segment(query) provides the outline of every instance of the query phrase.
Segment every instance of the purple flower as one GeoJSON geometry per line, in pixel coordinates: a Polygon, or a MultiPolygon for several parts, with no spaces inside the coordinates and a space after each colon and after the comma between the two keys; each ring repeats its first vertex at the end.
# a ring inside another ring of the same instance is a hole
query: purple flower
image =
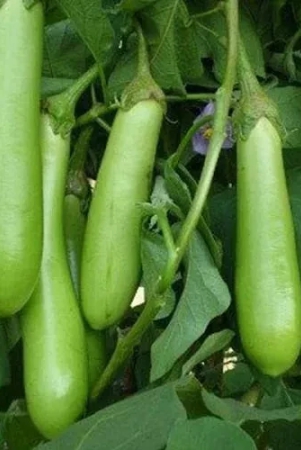
{"type": "MultiPolygon", "coordinates": [[[[203,155],[206,155],[208,148],[210,139],[213,132],[212,125],[211,121],[200,127],[198,131],[194,135],[192,139],[193,149],[196,152],[203,155]]],[[[226,127],[226,137],[224,142],[221,148],[228,149],[233,148],[234,141],[232,125],[230,121],[228,121],[226,127]]],[[[215,111],[215,107],[214,102],[210,101],[203,109],[194,121],[194,123],[203,117],[210,115],[214,115],[215,111]]]]}

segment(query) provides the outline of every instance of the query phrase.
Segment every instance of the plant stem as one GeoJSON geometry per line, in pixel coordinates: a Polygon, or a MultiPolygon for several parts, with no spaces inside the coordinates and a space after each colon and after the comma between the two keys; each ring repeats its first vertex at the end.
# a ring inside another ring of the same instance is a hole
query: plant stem
{"type": "Polygon", "coordinates": [[[176,151],[170,158],[171,166],[174,168],[178,165],[185,150],[187,146],[190,142],[195,133],[203,126],[213,120],[213,116],[209,115],[208,116],[202,117],[194,122],[193,124],[186,133],[182,140],[181,141],[176,151]]]}
{"type": "Polygon", "coordinates": [[[93,130],[93,126],[87,126],[81,130],[81,132],[74,147],[74,150],[70,159],[69,170],[74,171],[80,171],[84,170],[84,167],[86,159],[87,152],[89,147],[89,143],[93,130]]]}
{"type": "Polygon", "coordinates": [[[262,91],[262,89],[254,73],[249,60],[246,52],[245,47],[241,39],[239,39],[239,54],[238,71],[241,82],[242,97],[251,98],[256,94],[262,91]]]}
{"type": "Polygon", "coordinates": [[[97,118],[102,116],[119,108],[117,103],[107,106],[101,103],[97,103],[99,104],[92,105],[94,106],[88,111],[82,115],[78,118],[75,125],[76,127],[80,127],[88,124],[95,121],[97,118]]]}
{"type": "Polygon", "coordinates": [[[216,96],[216,93],[197,93],[193,94],[187,94],[183,96],[171,95],[166,95],[164,99],[168,102],[175,102],[194,101],[203,101],[214,100],[216,96]]]}
{"type": "Polygon", "coordinates": [[[134,348],[139,342],[141,338],[158,312],[164,304],[164,294],[171,284],[176,274],[178,267],[185,252],[191,236],[197,224],[209,190],[220,151],[225,138],[225,131],[231,99],[231,96],[236,73],[237,46],[238,38],[238,5],[237,0],[227,0],[225,7],[227,19],[228,35],[228,50],[226,71],[224,81],[217,93],[216,112],[212,138],[210,142],[209,149],[194,200],[179,235],[175,256],[169,257],[163,276],[158,278],[153,291],[153,295],[148,299],[144,308],[137,321],[126,336],[118,340],[116,348],[104,372],[92,390],[90,397],[92,401],[96,399],[110,383],[120,368],[131,354],[134,348]]]}
{"type": "Polygon", "coordinates": [[[201,13],[194,14],[190,17],[193,19],[203,18],[219,12],[224,8],[224,3],[222,2],[220,2],[216,7],[209,10],[201,13]]]}
{"type": "Polygon", "coordinates": [[[99,74],[97,65],[95,64],[86,72],[72,85],[66,90],[60,94],[50,97],[47,101],[47,108],[52,117],[54,132],[62,134],[63,136],[69,133],[75,124],[75,115],[74,113],[77,102],[82,94],[95,79],[99,74]]]}
{"type": "Polygon", "coordinates": [[[298,40],[300,39],[301,35],[301,29],[300,27],[289,42],[285,50],[284,65],[286,68],[288,73],[292,80],[296,80],[296,66],[294,62],[293,53],[294,48],[298,40]]]}
{"type": "Polygon", "coordinates": [[[163,210],[158,209],[157,215],[160,228],[161,228],[166,246],[168,251],[169,257],[173,256],[176,250],[175,244],[173,236],[167,216],[167,212],[163,210]]]}
{"type": "Polygon", "coordinates": [[[71,194],[81,199],[86,199],[90,192],[89,184],[84,170],[85,163],[87,154],[89,147],[89,143],[93,130],[93,126],[88,126],[83,128],[81,132],[75,145],[73,153],[70,160],[67,180],[66,187],[66,195],[71,194]]]}
{"type": "Polygon", "coordinates": [[[98,118],[97,116],[96,121],[99,125],[102,128],[109,134],[111,130],[111,128],[106,121],[99,117],[98,118]]]}
{"type": "Polygon", "coordinates": [[[197,224],[205,203],[211,185],[221,148],[225,138],[225,130],[228,117],[228,112],[231,102],[231,97],[236,75],[236,69],[238,42],[238,9],[237,0],[228,0],[225,5],[227,14],[228,36],[228,51],[226,72],[224,80],[216,95],[216,110],[213,125],[213,133],[210,141],[208,150],[196,193],[189,212],[179,234],[177,245],[178,250],[176,260],[174,264],[178,268],[178,266],[184,254],[191,236],[197,224]]]}
{"type": "Polygon", "coordinates": [[[108,105],[107,85],[105,76],[104,71],[101,65],[99,63],[97,66],[100,79],[102,91],[103,96],[105,105],[108,105]]]}

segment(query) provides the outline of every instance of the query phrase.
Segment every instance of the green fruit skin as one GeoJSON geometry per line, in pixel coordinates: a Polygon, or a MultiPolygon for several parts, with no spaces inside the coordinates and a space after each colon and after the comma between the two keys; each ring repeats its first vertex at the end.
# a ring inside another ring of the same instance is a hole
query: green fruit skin
{"type": "Polygon", "coordinates": [[[140,251],[140,242],[142,211],[137,204],[148,200],[156,149],[163,117],[163,110],[160,104],[154,100],[145,100],[138,103],[128,111],[119,110],[114,121],[100,169],[93,198],[91,203],[83,247],[81,286],[82,310],[88,322],[92,328],[101,330],[119,322],[127,310],[138,286],[141,268],[140,251]]]}
{"type": "Polygon", "coordinates": [[[44,242],[41,271],[38,281],[32,296],[21,313],[21,321],[24,350],[24,369],[25,391],[28,409],[31,417],[37,428],[46,438],[50,439],[60,434],[81,415],[85,407],[88,393],[88,367],[84,328],[70,274],[67,260],[63,227],[63,214],[65,186],[69,154],[69,138],[64,139],[59,135],[53,134],[48,115],[43,115],[42,120],[42,131],[41,135],[42,147],[44,203],[44,242]]]}
{"type": "Polygon", "coordinates": [[[301,289],[292,216],[289,201],[283,164],[280,138],[276,130],[267,118],[261,118],[257,123],[246,140],[238,140],[237,145],[238,171],[237,188],[238,192],[236,277],[236,302],[239,328],[242,344],[246,355],[262,373],[275,377],[281,375],[293,365],[299,354],[301,343],[301,289]]]}
{"type": "Polygon", "coordinates": [[[9,316],[20,310],[29,298],[37,280],[41,261],[42,249],[42,195],[41,160],[39,138],[39,105],[42,57],[43,29],[43,11],[41,3],[37,3],[29,10],[25,9],[22,0],[7,0],[0,8],[0,125],[0,158],[1,162],[0,197],[0,317],[9,316]]]}
{"type": "MultiPolygon", "coordinates": [[[[72,194],[65,195],[64,216],[64,230],[69,267],[74,288],[79,299],[80,266],[83,240],[86,224],[86,219],[81,209],[81,202],[79,198],[72,194]]],[[[107,363],[107,355],[105,335],[102,331],[91,330],[87,323],[85,326],[85,332],[87,348],[88,362],[88,370],[89,388],[92,389],[96,381],[104,370],[107,363]]]]}

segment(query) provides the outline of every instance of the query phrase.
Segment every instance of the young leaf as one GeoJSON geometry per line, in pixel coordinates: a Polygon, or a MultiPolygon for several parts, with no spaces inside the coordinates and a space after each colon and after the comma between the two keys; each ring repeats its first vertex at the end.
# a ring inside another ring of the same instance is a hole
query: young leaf
{"type": "Polygon", "coordinates": [[[229,345],[235,333],[231,330],[226,329],[219,332],[213,334],[207,337],[195,354],[184,364],[182,371],[183,375],[188,374],[196,365],[205,360],[215,353],[223,349],[229,345]]]}
{"type": "Polygon", "coordinates": [[[153,381],[165,375],[172,367],[179,357],[185,353],[189,348],[204,332],[211,320],[225,311],[228,307],[230,303],[230,295],[227,287],[214,264],[211,256],[203,239],[199,233],[195,232],[191,241],[186,259],[187,263],[187,274],[185,287],[176,310],[168,326],[152,346],[152,365],[151,380],[153,381]]]}
{"type": "Polygon", "coordinates": [[[185,214],[187,213],[190,207],[192,200],[191,194],[189,190],[187,185],[183,182],[181,178],[178,174],[172,167],[168,161],[167,162],[164,167],[164,171],[165,183],[167,191],[172,200],[178,205],[185,214]]]}
{"type": "Polygon", "coordinates": [[[256,450],[256,446],[255,443],[247,433],[238,427],[232,424],[213,417],[206,417],[193,420],[187,420],[179,422],[175,425],[169,437],[166,450],[195,450],[200,448],[204,450],[220,449],[227,450],[256,450]]]}
{"type": "Polygon", "coordinates": [[[136,395],[126,400],[114,404],[72,426],[58,438],[46,444],[35,447],[42,450],[61,450],[65,449],[76,450],[88,450],[100,448],[111,450],[161,450],[165,447],[171,428],[177,421],[186,417],[185,411],[175,392],[175,388],[171,383],[141,394],[136,395]]]}
{"type": "MultiPolygon", "coordinates": [[[[153,288],[159,276],[163,271],[167,261],[168,256],[165,244],[162,236],[151,232],[143,231],[142,236],[141,250],[143,274],[143,284],[145,288],[146,299],[151,297],[153,288]]],[[[175,301],[175,296],[173,291],[170,287],[165,294],[165,305],[158,314],[156,318],[158,319],[162,319],[170,315],[174,307],[175,301]]]]}

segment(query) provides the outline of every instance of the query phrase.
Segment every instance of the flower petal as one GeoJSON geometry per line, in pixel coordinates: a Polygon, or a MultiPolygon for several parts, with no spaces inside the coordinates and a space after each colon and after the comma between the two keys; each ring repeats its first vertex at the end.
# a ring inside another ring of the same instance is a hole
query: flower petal
{"type": "Polygon", "coordinates": [[[234,140],[232,123],[229,120],[226,125],[226,135],[227,135],[224,142],[221,148],[228,149],[232,148],[234,144],[234,140]]]}
{"type": "Polygon", "coordinates": [[[213,101],[210,101],[203,109],[201,113],[201,116],[212,115],[214,115],[215,111],[215,105],[213,101]]]}
{"type": "Polygon", "coordinates": [[[198,132],[199,133],[195,133],[192,139],[193,150],[197,153],[204,155],[206,155],[208,149],[209,143],[209,141],[208,140],[204,138],[202,134],[198,132]]]}

